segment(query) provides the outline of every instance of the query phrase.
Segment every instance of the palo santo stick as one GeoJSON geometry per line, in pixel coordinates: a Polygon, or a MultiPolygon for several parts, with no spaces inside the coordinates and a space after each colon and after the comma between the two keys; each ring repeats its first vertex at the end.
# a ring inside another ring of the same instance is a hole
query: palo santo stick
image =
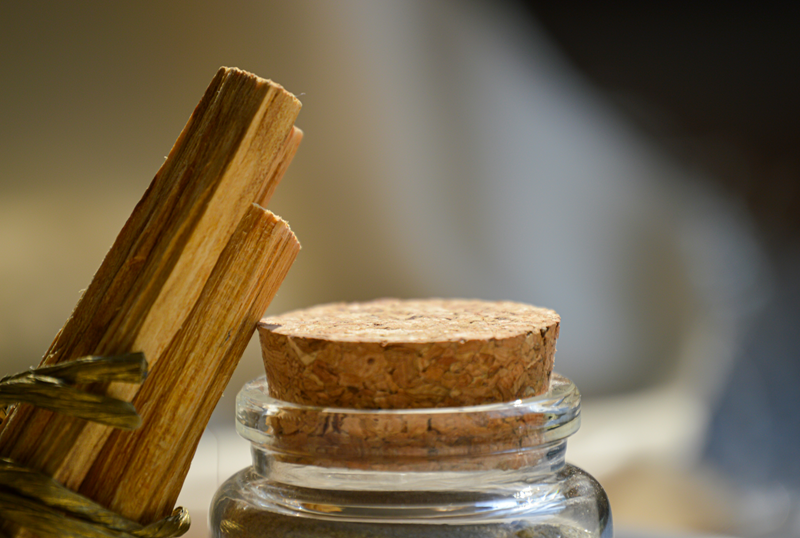
{"type": "Polygon", "coordinates": [[[356,408],[411,408],[457,406],[510,401],[544,393],[549,385],[560,322],[558,314],[551,310],[518,303],[452,299],[404,300],[385,299],[364,303],[334,303],[263,319],[258,327],[271,396],[285,401],[311,405],[356,408]]]}
{"type": "MultiPolygon", "coordinates": [[[[41,364],[53,364],[85,355],[113,355],[132,350],[144,352],[154,369],[192,312],[219,257],[251,203],[272,191],[269,182],[277,180],[287,164],[280,161],[294,155],[293,124],[301,106],[298,100],[278,85],[233,68],[219,70],[141,201],[135,209],[68,321],[57,336],[41,364]]],[[[20,405],[3,424],[0,439],[0,454],[50,475],[74,490],[79,486],[111,433],[111,429],[20,405]]],[[[107,387],[106,394],[131,401],[140,387],[116,382],[107,387]]],[[[212,406],[216,401],[203,402],[201,397],[195,404],[212,406]]],[[[235,304],[238,297],[220,298],[235,304]]]]}
{"type": "Polygon", "coordinates": [[[214,405],[198,405],[201,400],[217,402],[259,321],[299,251],[299,244],[286,223],[257,205],[253,205],[243,219],[220,258],[185,325],[165,351],[134,400],[143,421],[143,427],[131,432],[114,431],[106,442],[78,491],[133,520],[156,520],[170,513],[179,493],[191,456],[188,451],[175,452],[174,446],[196,446],[214,405]],[[237,297],[237,302],[223,301],[223,297],[237,297]]]}

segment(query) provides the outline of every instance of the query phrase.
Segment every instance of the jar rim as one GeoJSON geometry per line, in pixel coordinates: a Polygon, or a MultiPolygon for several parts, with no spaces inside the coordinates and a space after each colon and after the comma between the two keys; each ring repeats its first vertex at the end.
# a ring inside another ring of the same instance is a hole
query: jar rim
{"type": "MultiPolygon", "coordinates": [[[[572,381],[563,375],[553,372],[548,391],[540,395],[514,401],[457,407],[397,409],[359,409],[328,407],[300,404],[278,400],[270,396],[266,379],[262,376],[245,384],[237,396],[236,409],[236,428],[240,436],[256,445],[269,446],[273,444],[276,436],[287,435],[286,426],[293,421],[306,424],[313,423],[326,428],[332,422],[339,433],[351,426],[349,435],[362,431],[358,424],[397,423],[422,425],[458,423],[468,423],[473,425],[504,424],[513,429],[516,436],[532,438],[539,445],[562,440],[576,432],[580,424],[580,393],[572,381]]],[[[408,436],[413,436],[414,431],[407,431],[408,436]]],[[[487,434],[492,429],[487,427],[487,434]]]]}

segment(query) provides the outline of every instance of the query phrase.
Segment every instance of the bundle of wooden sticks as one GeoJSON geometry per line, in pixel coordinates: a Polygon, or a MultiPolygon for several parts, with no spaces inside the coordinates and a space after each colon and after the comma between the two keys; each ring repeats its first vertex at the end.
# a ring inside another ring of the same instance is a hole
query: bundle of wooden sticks
{"type": "Polygon", "coordinates": [[[141,427],[129,432],[23,404],[16,407],[1,426],[0,456],[47,475],[131,520],[147,524],[171,513],[203,430],[253,332],[299,251],[299,243],[285,222],[264,208],[294,155],[303,135],[294,125],[301,103],[277,84],[236,69],[221,68],[217,73],[151,184],[129,218],[80,301],[46,353],[41,365],[53,365],[85,356],[143,352],[149,361],[150,375],[142,385],[123,382],[92,385],[84,388],[133,403],[142,418],[141,427]]]}

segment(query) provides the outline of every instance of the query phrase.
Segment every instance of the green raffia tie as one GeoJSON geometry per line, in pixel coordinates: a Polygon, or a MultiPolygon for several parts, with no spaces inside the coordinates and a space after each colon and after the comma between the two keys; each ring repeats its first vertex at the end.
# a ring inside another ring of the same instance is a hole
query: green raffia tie
{"type": "MultiPolygon", "coordinates": [[[[169,538],[181,536],[190,528],[189,512],[182,508],[176,508],[171,516],[146,526],[127,519],[68,489],[47,475],[23,467],[8,459],[0,458],[0,518],[17,524],[43,537],[108,538],[169,538]]],[[[111,381],[137,383],[143,382],[147,375],[147,363],[142,352],[109,357],[88,357],[31,370],[0,379],[0,405],[5,406],[15,403],[28,403],[38,407],[123,429],[133,430],[141,424],[141,419],[131,403],[84,391],[72,385],[111,381]]]]}

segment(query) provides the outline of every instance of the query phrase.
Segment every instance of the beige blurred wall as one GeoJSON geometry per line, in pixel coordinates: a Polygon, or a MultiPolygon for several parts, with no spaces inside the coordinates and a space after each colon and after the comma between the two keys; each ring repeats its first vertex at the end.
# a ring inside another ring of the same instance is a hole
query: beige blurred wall
{"type": "MultiPolygon", "coordinates": [[[[305,102],[298,124],[307,133],[299,154],[270,206],[290,222],[304,248],[272,309],[278,311],[322,301],[371,298],[376,295],[412,295],[417,291],[381,238],[381,222],[368,177],[378,174],[373,103],[363,71],[354,69],[347,36],[330,19],[343,16],[328,2],[285,2],[101,3],[32,2],[0,5],[0,33],[3,73],[0,88],[0,355],[4,374],[36,363],[91,278],[124,221],[150,181],[219,66],[237,66],[281,83],[305,102]]],[[[250,376],[257,374],[258,355],[248,357],[250,376]]]]}
{"type": "MultiPolygon", "coordinates": [[[[722,376],[737,331],[736,302],[758,276],[745,224],[728,201],[702,187],[700,172],[680,166],[628,124],[549,42],[545,33],[506,4],[466,1],[305,0],[290,2],[99,3],[5,3],[0,8],[2,75],[0,114],[0,355],[7,372],[35,364],[68,314],[219,66],[237,66],[280,82],[305,103],[297,123],[307,135],[270,208],[288,220],[304,248],[271,308],[273,312],[334,300],[360,300],[383,296],[460,296],[518,300],[555,308],[564,318],[556,364],[590,396],[634,392],[677,379],[698,380],[708,401],[722,376]]],[[[251,346],[225,400],[229,412],[234,389],[260,372],[258,352],[251,346]]]]}
{"type": "MultiPolygon", "coordinates": [[[[219,66],[236,66],[275,80],[300,97],[305,106],[297,122],[307,135],[270,208],[289,221],[304,247],[270,311],[274,312],[335,300],[360,300],[383,296],[461,296],[518,300],[555,308],[565,318],[556,365],[590,395],[630,391],[701,372],[704,380],[725,365],[733,322],[716,314],[752,274],[736,273],[721,295],[708,278],[739,264],[742,226],[717,225],[720,218],[735,222],[723,200],[696,188],[694,171],[680,168],[627,124],[548,42],[546,35],[507,5],[469,1],[299,0],[294,2],[78,3],[35,2],[0,5],[0,52],[3,68],[0,108],[0,360],[9,373],[35,363],[67,316],[219,66]]],[[[257,350],[251,346],[225,400],[260,369],[257,350]]]]}
{"type": "MultiPolygon", "coordinates": [[[[567,63],[539,28],[504,3],[463,0],[343,0],[148,2],[0,2],[0,367],[0,375],[35,365],[69,314],[116,235],[150,181],[219,66],[236,66],[279,82],[305,103],[297,123],[305,132],[303,144],[269,208],[288,220],[304,247],[269,311],[276,312],[334,300],[363,300],[383,296],[460,296],[518,300],[555,308],[564,317],[555,368],[573,378],[587,397],[584,427],[571,443],[571,459],[606,477],[643,458],[691,466],[704,433],[709,404],[721,382],[741,325],[738,300],[758,286],[758,254],[736,205],[703,187],[699,171],[680,167],[617,115],[612,106],[567,63]]],[[[252,342],[214,417],[216,428],[232,425],[233,399],[241,384],[262,372],[257,346],[252,342]]]]}

